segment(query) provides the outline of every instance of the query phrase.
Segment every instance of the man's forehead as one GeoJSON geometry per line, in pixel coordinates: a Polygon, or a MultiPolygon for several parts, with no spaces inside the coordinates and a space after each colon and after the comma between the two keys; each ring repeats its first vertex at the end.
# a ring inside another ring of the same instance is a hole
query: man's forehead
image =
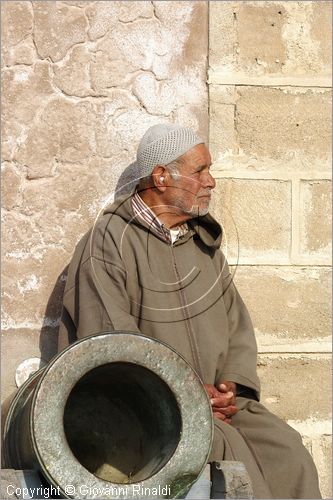
{"type": "Polygon", "coordinates": [[[189,162],[193,162],[197,163],[198,162],[202,163],[202,165],[211,164],[211,156],[209,150],[205,144],[200,144],[195,146],[188,151],[183,155],[184,160],[189,162]]]}

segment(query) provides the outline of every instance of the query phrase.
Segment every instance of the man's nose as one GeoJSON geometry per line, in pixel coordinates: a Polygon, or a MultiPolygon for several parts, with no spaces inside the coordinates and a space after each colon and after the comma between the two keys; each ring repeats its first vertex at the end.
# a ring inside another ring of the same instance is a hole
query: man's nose
{"type": "Polygon", "coordinates": [[[202,183],[203,187],[207,188],[214,189],[216,185],[216,182],[214,178],[211,174],[212,173],[208,172],[207,173],[204,178],[202,183]]]}

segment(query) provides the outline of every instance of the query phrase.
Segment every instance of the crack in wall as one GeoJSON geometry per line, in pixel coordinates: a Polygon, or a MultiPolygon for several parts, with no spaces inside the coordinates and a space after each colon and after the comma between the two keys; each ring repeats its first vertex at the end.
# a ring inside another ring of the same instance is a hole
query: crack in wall
{"type": "Polygon", "coordinates": [[[154,1],[151,1],[151,3],[153,7],[153,13],[154,17],[159,21],[157,22],[161,22],[161,20],[159,16],[157,15],[157,11],[156,6],[154,1]]]}

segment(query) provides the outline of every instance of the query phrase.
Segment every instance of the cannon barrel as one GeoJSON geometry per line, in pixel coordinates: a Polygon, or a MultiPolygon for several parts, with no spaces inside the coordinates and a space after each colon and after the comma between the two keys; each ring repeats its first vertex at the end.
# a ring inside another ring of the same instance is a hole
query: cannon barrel
{"type": "Polygon", "coordinates": [[[187,491],[205,467],[210,451],[213,429],[211,409],[208,397],[200,379],[190,365],[174,350],[162,342],[129,332],[107,332],[82,339],[69,346],[46,366],[34,374],[19,390],[10,407],[4,429],[4,452],[5,466],[9,468],[40,470],[45,479],[59,491],[63,498],[179,498],[187,491]],[[69,493],[68,485],[73,486],[69,493]]]}

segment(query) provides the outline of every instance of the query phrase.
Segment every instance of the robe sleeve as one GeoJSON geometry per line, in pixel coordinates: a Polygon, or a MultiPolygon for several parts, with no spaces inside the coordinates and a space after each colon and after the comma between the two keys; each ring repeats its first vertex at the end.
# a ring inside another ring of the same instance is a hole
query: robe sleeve
{"type": "Polygon", "coordinates": [[[260,393],[260,382],[257,373],[257,345],[251,320],[247,309],[235,285],[226,260],[224,260],[222,278],[223,282],[224,302],[228,318],[229,336],[228,352],[226,358],[223,363],[219,362],[215,383],[218,384],[224,380],[232,381],[255,390],[258,400],[260,393]]]}
{"type": "Polygon", "coordinates": [[[60,351],[70,343],[76,340],[92,334],[115,331],[123,331],[140,333],[136,317],[131,314],[131,304],[126,289],[126,281],[127,275],[116,245],[114,244],[110,235],[103,235],[103,242],[101,243],[102,236],[98,234],[98,229],[91,243],[90,235],[78,245],[69,268],[68,279],[63,300],[63,308],[59,333],[58,351],[60,351]]]}

